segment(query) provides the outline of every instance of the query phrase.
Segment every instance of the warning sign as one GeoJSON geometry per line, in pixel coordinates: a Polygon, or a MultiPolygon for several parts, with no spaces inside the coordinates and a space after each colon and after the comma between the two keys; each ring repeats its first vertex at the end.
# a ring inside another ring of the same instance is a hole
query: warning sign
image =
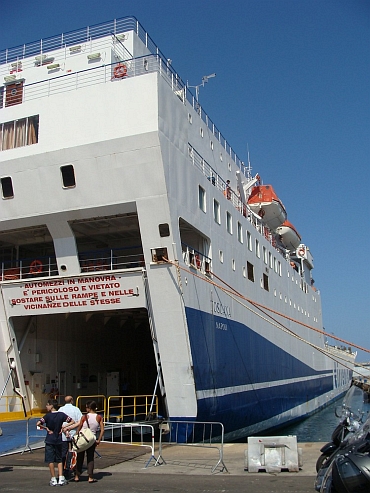
{"type": "Polygon", "coordinates": [[[97,275],[85,277],[69,278],[58,280],[33,281],[16,284],[2,286],[6,310],[9,317],[23,315],[48,313],[103,310],[115,308],[120,309],[144,307],[145,303],[144,291],[141,274],[132,273],[128,276],[112,275],[101,276],[97,275]]]}

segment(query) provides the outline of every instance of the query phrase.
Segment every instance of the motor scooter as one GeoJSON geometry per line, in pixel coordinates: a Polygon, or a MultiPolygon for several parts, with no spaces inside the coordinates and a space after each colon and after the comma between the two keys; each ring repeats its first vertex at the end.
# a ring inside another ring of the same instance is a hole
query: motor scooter
{"type": "Polygon", "coordinates": [[[342,446],[328,466],[323,477],[319,491],[321,493],[368,493],[370,490],[370,416],[357,432],[342,444],[342,446]]]}
{"type": "Polygon", "coordinates": [[[332,437],[332,441],[325,445],[321,450],[322,453],[318,459],[316,464],[317,476],[315,482],[315,487],[316,491],[320,491],[328,470],[332,465],[332,463],[338,454],[345,449],[348,444],[359,438],[364,426],[362,423],[364,415],[364,394],[362,389],[353,385],[348,391],[344,399],[341,407],[336,408],[336,416],[342,419],[334,431],[332,437]]]}
{"type": "Polygon", "coordinates": [[[316,463],[316,473],[320,470],[330,458],[338,449],[343,441],[349,433],[356,431],[359,428],[362,415],[362,411],[358,407],[358,403],[363,397],[363,391],[359,388],[353,385],[347,392],[343,400],[343,404],[335,409],[335,415],[341,419],[339,423],[334,430],[331,436],[331,441],[326,444],[320,449],[321,453],[316,463]],[[352,410],[353,406],[357,406],[357,411],[355,414],[352,410]]]}

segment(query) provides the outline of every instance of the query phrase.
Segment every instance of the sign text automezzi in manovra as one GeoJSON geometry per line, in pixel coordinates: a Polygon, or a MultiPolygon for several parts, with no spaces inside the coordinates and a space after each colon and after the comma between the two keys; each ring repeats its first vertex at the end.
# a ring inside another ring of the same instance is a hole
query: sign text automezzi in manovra
{"type": "Polygon", "coordinates": [[[141,274],[131,273],[131,276],[109,275],[104,275],[51,280],[26,282],[19,284],[12,284],[2,285],[3,297],[5,304],[5,309],[9,317],[31,314],[55,313],[118,309],[145,307],[145,299],[142,278],[141,274]]]}

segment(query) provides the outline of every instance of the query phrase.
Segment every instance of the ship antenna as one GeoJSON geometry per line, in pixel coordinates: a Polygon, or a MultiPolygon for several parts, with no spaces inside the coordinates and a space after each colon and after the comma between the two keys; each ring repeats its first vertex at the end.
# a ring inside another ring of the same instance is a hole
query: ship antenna
{"type": "Polygon", "coordinates": [[[206,83],[209,81],[207,80],[216,76],[216,73],[212,73],[212,74],[205,76],[202,77],[202,83],[194,86],[189,85],[188,80],[186,85],[188,89],[189,88],[195,88],[196,96],[196,101],[198,104],[199,98],[199,89],[200,87],[204,87],[205,83],[206,83]]]}
{"type": "Polygon", "coordinates": [[[246,176],[248,180],[248,181],[252,179],[252,172],[251,174],[252,169],[250,161],[249,145],[247,143],[247,154],[248,164],[246,168],[245,167],[246,172],[246,176]]]}

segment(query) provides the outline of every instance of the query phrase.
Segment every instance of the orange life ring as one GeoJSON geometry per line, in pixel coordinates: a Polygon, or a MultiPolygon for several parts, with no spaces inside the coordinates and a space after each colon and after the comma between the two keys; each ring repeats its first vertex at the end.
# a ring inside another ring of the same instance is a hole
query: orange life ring
{"type": "Polygon", "coordinates": [[[41,261],[42,260],[36,259],[32,261],[30,265],[30,273],[32,274],[41,273],[43,268],[43,265],[41,261]]]}
{"type": "Polygon", "coordinates": [[[127,69],[126,65],[122,64],[118,64],[114,69],[114,78],[122,78],[126,76],[127,74],[127,69]]]}

